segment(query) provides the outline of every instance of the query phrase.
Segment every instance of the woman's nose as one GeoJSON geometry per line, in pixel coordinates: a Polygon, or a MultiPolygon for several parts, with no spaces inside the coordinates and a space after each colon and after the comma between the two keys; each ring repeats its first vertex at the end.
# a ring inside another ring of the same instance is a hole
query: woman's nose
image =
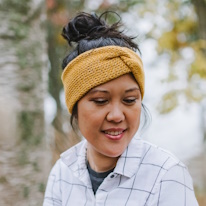
{"type": "Polygon", "coordinates": [[[113,122],[117,123],[122,122],[125,118],[125,117],[124,113],[120,105],[115,105],[111,106],[111,107],[107,115],[107,120],[113,122]]]}

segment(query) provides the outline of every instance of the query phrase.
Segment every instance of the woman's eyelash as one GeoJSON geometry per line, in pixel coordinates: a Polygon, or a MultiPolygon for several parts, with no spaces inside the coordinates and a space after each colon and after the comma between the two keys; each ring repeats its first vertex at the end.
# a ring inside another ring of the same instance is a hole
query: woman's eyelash
{"type": "MultiPolygon", "coordinates": [[[[106,99],[94,99],[92,100],[95,104],[99,105],[103,105],[105,104],[110,100],[106,99]]],[[[127,99],[123,99],[123,103],[124,102],[127,104],[132,104],[136,102],[137,98],[129,98],[127,99]]]]}
{"type": "Polygon", "coordinates": [[[134,99],[125,99],[124,102],[128,103],[132,103],[136,102],[136,98],[132,98],[134,99]]]}
{"type": "Polygon", "coordinates": [[[104,99],[97,99],[92,101],[95,103],[101,105],[101,104],[105,104],[108,100],[104,99]]]}

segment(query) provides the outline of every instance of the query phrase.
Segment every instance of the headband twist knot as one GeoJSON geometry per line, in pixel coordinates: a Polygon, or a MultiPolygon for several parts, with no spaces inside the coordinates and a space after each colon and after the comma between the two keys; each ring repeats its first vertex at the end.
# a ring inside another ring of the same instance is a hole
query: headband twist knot
{"type": "Polygon", "coordinates": [[[141,60],[139,56],[133,51],[125,47],[115,46],[106,46],[87,51],[81,54],[70,62],[65,68],[62,74],[62,81],[64,86],[65,94],[65,99],[68,110],[71,113],[76,102],[82,98],[90,89],[114,79],[118,77],[128,73],[132,73],[138,84],[140,88],[142,100],[144,95],[144,74],[143,65],[141,60]]]}

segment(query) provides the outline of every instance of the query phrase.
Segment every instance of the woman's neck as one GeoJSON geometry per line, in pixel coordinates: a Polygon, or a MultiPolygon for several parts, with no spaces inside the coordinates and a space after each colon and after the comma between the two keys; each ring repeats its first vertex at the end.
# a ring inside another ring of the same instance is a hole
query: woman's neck
{"type": "Polygon", "coordinates": [[[89,146],[87,149],[87,159],[91,168],[95,171],[98,172],[105,172],[114,168],[115,168],[117,161],[119,157],[109,157],[102,155],[104,154],[99,153],[93,149],[92,150],[89,146]]]}

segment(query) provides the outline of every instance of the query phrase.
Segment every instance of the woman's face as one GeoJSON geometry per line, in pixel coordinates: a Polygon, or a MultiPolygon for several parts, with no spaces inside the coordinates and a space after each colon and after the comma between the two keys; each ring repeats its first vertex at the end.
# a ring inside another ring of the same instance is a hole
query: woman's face
{"type": "Polygon", "coordinates": [[[92,154],[97,155],[109,157],[117,157],[121,155],[128,145],[131,140],[138,129],[140,121],[141,105],[141,95],[139,87],[137,83],[134,79],[131,74],[127,74],[122,76],[94,88],[87,93],[83,98],[79,100],[78,105],[78,125],[81,132],[83,136],[87,139],[88,143],[87,151],[88,149],[92,154]]]}

